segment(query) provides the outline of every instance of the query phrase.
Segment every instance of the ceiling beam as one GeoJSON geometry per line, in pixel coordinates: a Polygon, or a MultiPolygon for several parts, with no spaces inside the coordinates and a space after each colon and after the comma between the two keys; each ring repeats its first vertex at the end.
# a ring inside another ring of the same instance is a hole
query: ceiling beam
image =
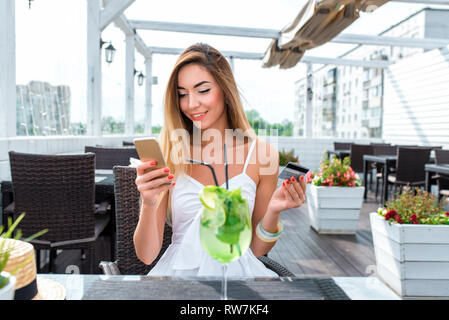
{"type": "MultiPolygon", "coordinates": [[[[258,53],[241,52],[233,51],[220,51],[223,55],[224,56],[230,58],[230,57],[240,59],[246,59],[259,60],[263,59],[264,54],[258,53]]],[[[148,47],[148,49],[151,53],[158,54],[167,54],[178,55],[182,53],[185,49],[178,48],[158,47],[148,47]]]]}
{"type": "Polygon", "coordinates": [[[449,1],[447,0],[390,0],[390,2],[398,2],[413,3],[417,3],[429,5],[449,5],[449,1]]]}
{"type": "Polygon", "coordinates": [[[303,63],[321,64],[328,65],[342,65],[359,67],[370,68],[386,68],[393,63],[383,60],[358,60],[352,59],[332,58],[322,57],[308,56],[306,55],[298,62],[303,63]]]}
{"type": "MultiPolygon", "coordinates": [[[[370,60],[368,61],[362,60],[345,59],[337,58],[315,57],[313,56],[305,56],[298,62],[301,63],[326,64],[331,65],[343,65],[363,67],[372,68],[385,68],[389,66],[392,62],[381,60],[370,60]]],[[[243,59],[262,60],[265,54],[257,53],[244,52],[228,51],[222,51],[221,53],[226,57],[231,57],[239,59],[243,59]]],[[[185,49],[178,48],[158,47],[148,47],[148,49],[151,53],[158,54],[167,54],[178,55],[182,53],[185,49]]]]}
{"type": "Polygon", "coordinates": [[[156,21],[130,20],[130,24],[137,29],[151,30],[173,32],[194,33],[216,35],[245,37],[266,38],[272,39],[280,37],[280,32],[277,30],[240,27],[219,26],[213,25],[179,23],[156,21]]]}
{"type": "Polygon", "coordinates": [[[130,25],[124,14],[123,14],[114,20],[115,25],[119,28],[127,35],[134,34],[135,38],[135,44],[137,51],[141,54],[146,58],[151,58],[151,54],[142,38],[136,33],[134,28],[130,25]]]}
{"type": "Polygon", "coordinates": [[[431,49],[441,48],[449,45],[449,39],[416,38],[391,37],[370,35],[348,34],[340,34],[330,41],[335,43],[358,44],[368,45],[389,46],[412,47],[416,48],[431,49]]]}
{"type": "MultiPolygon", "coordinates": [[[[179,23],[152,21],[129,20],[129,24],[135,29],[139,29],[174,32],[194,33],[233,36],[263,38],[269,38],[273,39],[281,37],[281,33],[277,30],[265,29],[246,28],[195,24],[179,23]]],[[[449,40],[445,39],[431,39],[390,37],[371,35],[345,34],[341,34],[329,41],[336,43],[357,44],[370,45],[393,46],[410,47],[428,49],[434,49],[444,47],[449,45],[449,40]]]]}
{"type": "Polygon", "coordinates": [[[100,16],[100,28],[102,32],[111,22],[112,22],[126,10],[131,4],[135,2],[135,0],[110,0],[105,5],[103,10],[101,11],[100,16]]]}

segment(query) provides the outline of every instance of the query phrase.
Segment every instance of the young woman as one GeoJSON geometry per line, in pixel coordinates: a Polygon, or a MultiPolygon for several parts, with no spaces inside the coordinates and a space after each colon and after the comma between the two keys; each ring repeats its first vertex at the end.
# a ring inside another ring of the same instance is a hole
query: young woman
{"type": "Polygon", "coordinates": [[[168,167],[145,173],[154,163],[147,162],[138,166],[136,183],[142,199],[140,218],[134,234],[134,243],[138,258],[146,264],[151,264],[160,252],[166,218],[171,218],[173,231],[172,243],[149,274],[161,276],[218,276],[222,274],[221,264],[209,256],[201,247],[199,231],[201,211],[203,206],[199,199],[199,192],[205,185],[215,185],[210,169],[202,165],[189,163],[186,158],[209,162],[214,167],[219,185],[225,187],[225,174],[223,154],[223,147],[227,131],[237,132],[234,137],[226,138],[228,158],[238,161],[228,161],[229,189],[241,188],[243,197],[247,199],[252,222],[253,235],[250,247],[239,259],[228,264],[228,276],[278,276],[256,258],[265,254],[274,246],[282,227],[279,221],[280,213],[284,210],[301,206],[305,201],[306,181],[285,181],[278,189],[278,151],[255,135],[245,115],[230,65],[220,52],[206,44],[195,44],[185,50],[178,59],[168,82],[165,98],[165,121],[159,140],[168,167]],[[181,150],[186,151],[179,157],[178,138],[173,138],[180,130],[186,133],[181,150]],[[210,162],[194,156],[203,157],[211,155],[210,162]],[[268,155],[268,159],[262,159],[262,155],[268,155]],[[201,136],[195,140],[196,132],[201,136]],[[170,181],[175,183],[167,185],[170,181]]]}

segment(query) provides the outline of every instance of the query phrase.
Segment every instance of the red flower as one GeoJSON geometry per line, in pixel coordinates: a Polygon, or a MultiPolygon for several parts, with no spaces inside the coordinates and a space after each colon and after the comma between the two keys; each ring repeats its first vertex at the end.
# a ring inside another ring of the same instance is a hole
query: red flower
{"type": "Polygon", "coordinates": [[[449,212],[445,212],[445,214],[448,218],[449,216],[449,212]]]}
{"type": "Polygon", "coordinates": [[[400,216],[401,215],[395,215],[394,218],[398,224],[399,223],[402,224],[403,222],[403,221],[400,216]]]}
{"type": "Polygon", "coordinates": [[[394,210],[392,209],[388,211],[385,216],[385,220],[390,220],[390,219],[395,217],[397,214],[398,213],[394,210]]]}
{"type": "Polygon", "coordinates": [[[417,220],[417,215],[416,214],[412,214],[411,219],[412,223],[415,224],[419,224],[417,220]]]}

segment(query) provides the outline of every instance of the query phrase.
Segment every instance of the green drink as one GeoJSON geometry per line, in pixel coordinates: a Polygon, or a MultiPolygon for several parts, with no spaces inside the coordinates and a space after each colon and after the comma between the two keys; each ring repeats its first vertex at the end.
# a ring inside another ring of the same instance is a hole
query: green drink
{"type": "Polygon", "coordinates": [[[239,258],[249,247],[252,236],[251,223],[247,201],[242,197],[240,188],[231,191],[215,186],[207,186],[200,192],[200,199],[204,206],[201,218],[200,233],[200,237],[202,245],[205,250],[211,257],[224,264],[228,263],[239,258]]]}

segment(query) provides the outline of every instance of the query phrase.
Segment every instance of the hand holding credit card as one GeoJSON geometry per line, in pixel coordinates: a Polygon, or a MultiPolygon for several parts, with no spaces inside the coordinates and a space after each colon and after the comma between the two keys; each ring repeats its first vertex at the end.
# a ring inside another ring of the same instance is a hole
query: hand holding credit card
{"type": "Polygon", "coordinates": [[[307,172],[311,170],[297,163],[289,162],[288,163],[285,167],[284,167],[280,173],[278,178],[281,179],[285,180],[286,179],[290,179],[292,176],[296,178],[295,179],[299,180],[299,177],[302,176],[306,175],[307,172]]]}

